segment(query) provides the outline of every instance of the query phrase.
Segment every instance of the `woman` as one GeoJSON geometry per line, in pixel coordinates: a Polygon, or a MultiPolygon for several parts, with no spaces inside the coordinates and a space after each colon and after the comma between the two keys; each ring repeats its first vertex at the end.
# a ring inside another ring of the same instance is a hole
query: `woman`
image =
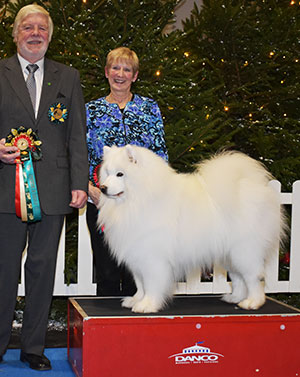
{"type": "Polygon", "coordinates": [[[102,158],[104,144],[110,146],[114,145],[121,146],[128,144],[134,144],[148,148],[167,160],[167,154],[164,136],[163,122],[158,105],[154,100],[132,93],[131,88],[132,83],[136,81],[138,76],[139,60],[135,52],[125,47],[120,47],[111,51],[106,58],[105,74],[110,86],[110,93],[106,96],[90,102],[86,104],[87,120],[87,141],[90,165],[89,172],[89,200],[87,208],[87,221],[90,232],[96,270],[97,290],[97,295],[133,295],[136,288],[130,273],[123,267],[119,267],[110,254],[108,248],[103,239],[103,233],[99,232],[96,224],[98,212],[96,206],[99,200],[100,194],[98,178],[98,174],[102,158]]]}

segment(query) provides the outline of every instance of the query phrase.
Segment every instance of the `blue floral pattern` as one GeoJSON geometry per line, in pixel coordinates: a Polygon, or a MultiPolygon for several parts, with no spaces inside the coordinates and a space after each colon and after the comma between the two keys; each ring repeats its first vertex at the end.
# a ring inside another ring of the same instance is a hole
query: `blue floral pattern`
{"type": "Polygon", "coordinates": [[[132,144],[145,147],[151,150],[166,160],[168,159],[166,146],[164,136],[163,122],[159,108],[156,102],[152,99],[135,94],[132,101],[128,102],[123,111],[120,110],[117,104],[112,104],[106,101],[105,97],[94,100],[86,104],[87,126],[87,142],[90,166],[89,171],[89,178],[92,183],[98,186],[98,171],[102,160],[103,150],[103,146],[123,146],[127,144],[132,144]]]}

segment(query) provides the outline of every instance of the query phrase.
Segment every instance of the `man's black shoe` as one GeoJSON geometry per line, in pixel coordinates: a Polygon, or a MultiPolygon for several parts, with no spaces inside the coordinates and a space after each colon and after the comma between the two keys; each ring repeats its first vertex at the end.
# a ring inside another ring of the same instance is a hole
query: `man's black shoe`
{"type": "Polygon", "coordinates": [[[1,354],[0,357],[0,364],[3,360],[3,358],[1,354]]]}
{"type": "Polygon", "coordinates": [[[26,362],[29,363],[29,367],[32,369],[38,370],[41,371],[48,370],[52,369],[51,364],[48,358],[44,355],[40,356],[40,355],[31,354],[21,351],[20,359],[22,362],[26,362]]]}

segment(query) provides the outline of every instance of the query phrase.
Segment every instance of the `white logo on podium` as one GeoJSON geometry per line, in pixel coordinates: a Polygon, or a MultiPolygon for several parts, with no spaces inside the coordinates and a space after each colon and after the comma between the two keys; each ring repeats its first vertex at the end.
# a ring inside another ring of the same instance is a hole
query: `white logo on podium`
{"type": "Polygon", "coordinates": [[[175,354],[168,357],[170,358],[174,358],[175,364],[197,364],[218,363],[220,358],[224,357],[223,355],[212,351],[208,347],[198,346],[204,342],[198,342],[193,346],[182,349],[182,353],[175,354]]]}

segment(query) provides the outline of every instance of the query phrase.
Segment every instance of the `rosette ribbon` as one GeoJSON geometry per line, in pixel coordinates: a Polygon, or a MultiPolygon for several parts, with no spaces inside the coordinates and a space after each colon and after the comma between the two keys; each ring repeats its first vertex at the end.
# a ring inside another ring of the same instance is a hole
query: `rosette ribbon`
{"type": "Polygon", "coordinates": [[[11,133],[6,137],[6,146],[16,146],[20,151],[20,157],[16,161],[15,199],[16,215],[21,218],[25,222],[35,222],[41,220],[41,211],[37,188],[33,165],[33,161],[41,159],[42,155],[40,147],[42,143],[37,137],[37,136],[31,128],[28,129],[22,126],[17,129],[11,129],[11,133]]]}

